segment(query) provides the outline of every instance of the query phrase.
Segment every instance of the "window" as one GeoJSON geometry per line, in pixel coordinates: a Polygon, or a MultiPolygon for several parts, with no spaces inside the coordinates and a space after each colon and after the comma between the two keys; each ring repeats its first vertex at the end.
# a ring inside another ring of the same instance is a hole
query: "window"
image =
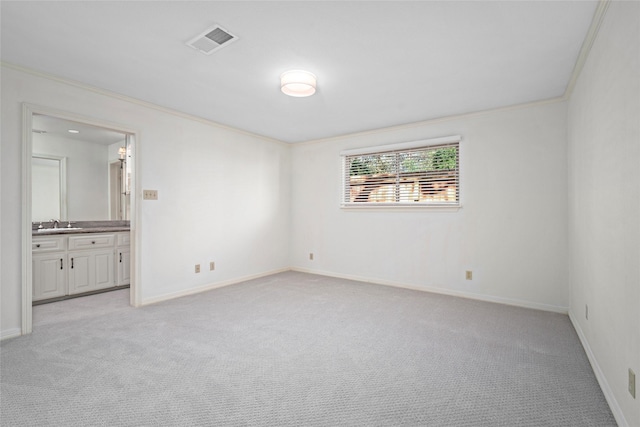
{"type": "Polygon", "coordinates": [[[460,187],[459,182],[459,149],[460,135],[442,138],[364,149],[348,150],[343,152],[344,180],[342,207],[398,206],[459,206],[460,187]]]}

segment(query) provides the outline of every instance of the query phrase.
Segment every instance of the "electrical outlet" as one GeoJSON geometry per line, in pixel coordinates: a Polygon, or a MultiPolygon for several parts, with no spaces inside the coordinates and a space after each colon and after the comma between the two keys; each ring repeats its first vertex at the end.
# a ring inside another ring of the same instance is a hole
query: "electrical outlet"
{"type": "Polygon", "coordinates": [[[214,271],[215,269],[215,262],[211,261],[210,264],[210,271],[214,271]]]}
{"type": "Polygon", "coordinates": [[[466,280],[472,280],[473,276],[473,275],[472,271],[466,271],[466,276],[465,274],[466,280]]]}
{"type": "Polygon", "coordinates": [[[585,317],[587,321],[589,318],[589,310],[588,305],[585,304],[585,317]]]}
{"type": "Polygon", "coordinates": [[[158,200],[158,191],[156,190],[143,190],[143,199],[146,200],[158,200]]]}
{"type": "Polygon", "coordinates": [[[634,399],[636,398],[636,387],[635,374],[633,370],[629,368],[628,373],[629,378],[628,381],[628,386],[629,392],[634,399]]]}
{"type": "Polygon", "coordinates": [[[200,273],[200,264],[196,264],[195,267],[195,273],[200,273]]]}
{"type": "Polygon", "coordinates": [[[314,259],[314,255],[315,254],[311,253],[309,255],[309,260],[313,261],[314,259]]]}

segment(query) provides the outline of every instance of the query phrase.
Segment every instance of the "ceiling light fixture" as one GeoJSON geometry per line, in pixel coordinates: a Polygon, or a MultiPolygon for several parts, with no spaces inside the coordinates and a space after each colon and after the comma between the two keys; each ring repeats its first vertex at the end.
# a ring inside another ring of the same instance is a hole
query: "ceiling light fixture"
{"type": "Polygon", "coordinates": [[[295,97],[305,97],[313,95],[316,91],[316,76],[308,71],[298,70],[292,70],[282,73],[280,77],[281,81],[281,90],[284,94],[295,97]]]}
{"type": "Polygon", "coordinates": [[[77,134],[80,132],[77,130],[73,129],[69,129],[68,132],[73,134],[77,134]]]}

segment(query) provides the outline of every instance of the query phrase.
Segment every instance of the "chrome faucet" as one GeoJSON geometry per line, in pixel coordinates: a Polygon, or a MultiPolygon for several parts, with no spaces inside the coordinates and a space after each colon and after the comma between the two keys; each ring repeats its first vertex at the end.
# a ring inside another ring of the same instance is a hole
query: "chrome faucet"
{"type": "Polygon", "coordinates": [[[57,229],[59,224],[59,220],[55,219],[51,219],[50,222],[54,223],[53,224],[52,228],[57,229]]]}

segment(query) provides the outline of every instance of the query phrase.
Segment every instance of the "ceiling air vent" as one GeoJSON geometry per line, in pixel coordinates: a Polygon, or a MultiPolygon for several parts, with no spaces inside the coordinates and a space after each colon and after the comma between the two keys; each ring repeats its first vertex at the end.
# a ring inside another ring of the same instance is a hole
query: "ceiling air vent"
{"type": "Polygon", "coordinates": [[[189,46],[201,52],[201,53],[209,55],[215,51],[230,44],[238,38],[219,26],[211,28],[185,43],[189,46]]]}

